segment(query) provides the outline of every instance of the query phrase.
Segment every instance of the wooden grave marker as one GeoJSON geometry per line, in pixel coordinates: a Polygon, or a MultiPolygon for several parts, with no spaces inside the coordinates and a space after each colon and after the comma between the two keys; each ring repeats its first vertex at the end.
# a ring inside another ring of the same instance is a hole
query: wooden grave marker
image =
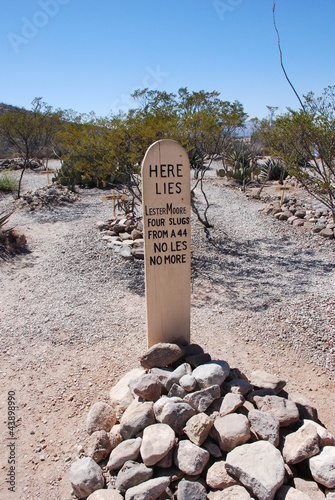
{"type": "Polygon", "coordinates": [[[280,204],[281,207],[284,203],[285,191],[294,191],[294,186],[288,186],[284,181],[284,184],[282,186],[276,187],[277,192],[278,191],[282,191],[281,199],[280,204]]]}
{"type": "Polygon", "coordinates": [[[115,194],[114,189],[112,192],[112,195],[106,195],[102,197],[103,202],[104,201],[108,201],[112,200],[113,202],[113,214],[115,218],[116,213],[116,209],[115,211],[116,205],[116,200],[125,200],[126,198],[126,194],[115,194]]]}
{"type": "Polygon", "coordinates": [[[48,159],[46,159],[46,161],[45,170],[39,172],[41,176],[42,175],[47,175],[47,183],[50,184],[49,174],[51,173],[55,173],[55,170],[53,169],[49,169],[48,164],[48,159]]]}
{"type": "Polygon", "coordinates": [[[191,229],[190,218],[191,197],[190,192],[190,167],[187,153],[178,143],[172,140],[160,140],[151,145],[148,149],[143,160],[142,169],[143,222],[145,246],[145,278],[147,317],[147,331],[149,347],[159,342],[190,342],[190,279],[191,271],[190,238],[191,229]]]}

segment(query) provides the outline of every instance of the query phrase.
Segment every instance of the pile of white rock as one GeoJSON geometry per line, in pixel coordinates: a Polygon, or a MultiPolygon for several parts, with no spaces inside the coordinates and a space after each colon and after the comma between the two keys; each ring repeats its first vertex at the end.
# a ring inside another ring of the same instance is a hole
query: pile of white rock
{"type": "MultiPolygon", "coordinates": [[[[11,159],[1,159],[0,162],[0,171],[5,170],[15,170],[22,169],[24,165],[24,160],[20,158],[15,158],[11,159]]],[[[42,166],[42,161],[36,160],[38,161],[32,160],[29,164],[29,168],[32,169],[36,169],[42,166]]]]}
{"type": "Polygon", "coordinates": [[[111,499],[142,500],[168,499],[189,500],[259,499],[263,500],[335,498],[335,439],[317,420],[317,411],[302,394],[288,394],[283,391],[286,382],[272,374],[258,370],[252,373],[249,381],[238,369],[231,369],[226,361],[215,361],[196,344],[185,346],[161,343],[148,350],[140,359],[141,367],[128,372],[110,391],[110,403],[96,402],[90,410],[85,423],[91,440],[84,457],[71,464],[70,477],[75,497],[93,500],[111,499]]]}
{"type": "Polygon", "coordinates": [[[43,208],[47,208],[56,206],[60,206],[72,203],[78,200],[80,196],[67,188],[56,183],[37,189],[37,190],[24,193],[16,203],[17,207],[30,211],[34,211],[43,208]]]}
{"type": "Polygon", "coordinates": [[[278,221],[285,221],[295,227],[301,227],[311,232],[316,233],[325,238],[330,239],[334,239],[335,235],[335,223],[329,210],[320,208],[316,209],[298,204],[296,199],[292,198],[281,205],[279,201],[274,202],[261,209],[264,213],[273,215],[278,221]]]}
{"type": "Polygon", "coordinates": [[[144,260],[144,249],[143,228],[142,221],[136,220],[132,213],[124,215],[119,215],[114,218],[107,221],[97,221],[97,227],[101,232],[103,241],[106,241],[107,247],[112,249],[122,257],[129,260],[134,259],[144,260]]]}

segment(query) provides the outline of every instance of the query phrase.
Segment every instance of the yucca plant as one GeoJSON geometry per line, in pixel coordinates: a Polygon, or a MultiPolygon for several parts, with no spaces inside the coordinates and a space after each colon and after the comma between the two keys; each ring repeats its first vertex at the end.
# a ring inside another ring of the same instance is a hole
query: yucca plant
{"type": "Polygon", "coordinates": [[[257,161],[254,157],[250,149],[249,145],[241,141],[235,141],[232,145],[230,149],[226,152],[226,162],[233,168],[226,171],[226,176],[234,179],[241,184],[243,191],[245,191],[247,184],[251,182],[254,175],[258,175],[259,171],[257,165],[257,161]]]}
{"type": "Polygon", "coordinates": [[[278,181],[282,184],[284,180],[288,174],[286,168],[281,160],[276,160],[270,157],[261,167],[261,172],[260,177],[267,180],[272,181],[278,181]]]}
{"type": "Polygon", "coordinates": [[[9,213],[4,213],[0,214],[0,231],[2,231],[4,230],[3,227],[6,222],[7,222],[11,215],[12,215],[13,211],[9,213]]]}
{"type": "Polygon", "coordinates": [[[255,198],[260,199],[261,194],[266,182],[272,180],[278,180],[282,185],[284,180],[288,174],[283,163],[279,160],[277,160],[270,158],[261,166],[260,178],[262,182],[261,186],[256,195],[254,195],[255,198]]]}

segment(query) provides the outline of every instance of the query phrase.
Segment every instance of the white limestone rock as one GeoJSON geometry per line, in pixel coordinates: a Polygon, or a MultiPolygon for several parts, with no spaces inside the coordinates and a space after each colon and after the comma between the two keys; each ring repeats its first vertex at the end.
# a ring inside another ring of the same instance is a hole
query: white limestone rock
{"type": "Polygon", "coordinates": [[[96,402],[92,407],[87,415],[86,424],[87,431],[90,435],[94,432],[104,430],[108,433],[116,422],[116,411],[114,407],[103,402],[96,402]]]}
{"type": "Polygon", "coordinates": [[[208,451],[204,449],[199,447],[187,440],[182,440],[184,441],[180,441],[175,451],[174,457],[174,461],[178,468],[186,474],[192,476],[196,475],[201,474],[207,463],[209,459],[210,455],[208,451]]]}
{"type": "Polygon", "coordinates": [[[335,488],[335,446],[325,446],[318,455],[314,456],[309,459],[309,465],[312,476],[315,481],[326,487],[331,489],[335,488]]]}
{"type": "Polygon", "coordinates": [[[316,428],[312,424],[306,425],[300,428],[295,432],[286,435],[282,453],[284,460],[287,464],[297,464],[319,453],[320,450],[319,445],[319,439],[316,428]]]}
{"type": "Polygon", "coordinates": [[[273,445],[266,441],[260,441],[249,444],[245,444],[236,448],[227,454],[226,461],[226,465],[227,471],[242,483],[259,500],[273,500],[277,490],[281,487],[284,482],[285,474],[285,468],[283,459],[280,452],[273,445]]]}
{"type": "Polygon", "coordinates": [[[276,416],[257,410],[251,410],[248,415],[248,418],[252,427],[252,429],[256,434],[258,438],[264,440],[268,441],[276,447],[278,446],[279,442],[279,432],[280,426],[279,421],[276,416]]]}
{"type": "Polygon", "coordinates": [[[87,455],[93,459],[97,463],[107,458],[109,455],[112,449],[110,440],[109,435],[106,431],[102,430],[103,431],[98,431],[93,433],[90,437],[90,441],[88,450],[87,455]]]}
{"type": "Polygon", "coordinates": [[[209,387],[213,385],[221,385],[228,376],[230,371],[230,368],[227,362],[221,361],[213,361],[201,365],[194,369],[192,374],[198,383],[199,387],[204,388],[209,387]]]}
{"type": "Polygon", "coordinates": [[[228,389],[230,393],[236,394],[240,394],[243,396],[245,396],[253,390],[253,386],[245,380],[243,379],[234,379],[232,380],[224,383],[223,387],[225,388],[223,389],[228,389]]]}
{"type": "Polygon", "coordinates": [[[128,489],[137,485],[152,478],[153,474],[153,469],[146,467],[145,464],[132,461],[127,461],[122,467],[118,473],[116,478],[115,485],[116,489],[123,493],[128,489]]]}
{"type": "Polygon", "coordinates": [[[216,400],[220,398],[221,394],[219,385],[213,385],[202,389],[188,394],[184,397],[184,401],[189,404],[199,412],[205,412],[210,405],[216,400]]]}
{"type": "Polygon", "coordinates": [[[233,414],[229,414],[223,417],[219,417],[215,419],[211,433],[213,437],[218,443],[221,450],[227,452],[233,450],[237,446],[246,443],[250,438],[250,425],[248,419],[244,415],[235,413],[233,414]]]}
{"type": "Polygon", "coordinates": [[[73,490],[75,494],[78,498],[85,498],[95,491],[103,488],[104,484],[104,477],[101,469],[92,458],[88,457],[80,459],[72,464],[70,471],[70,479],[73,490]]]}
{"type": "Polygon", "coordinates": [[[171,372],[169,376],[165,386],[168,391],[170,390],[174,383],[175,384],[179,384],[179,382],[182,377],[186,375],[190,375],[192,373],[192,369],[190,364],[188,363],[184,363],[180,365],[172,372],[171,372]]]}
{"type": "Polygon", "coordinates": [[[319,438],[320,449],[321,448],[325,446],[335,446],[335,437],[325,428],[321,425],[314,421],[310,420],[303,420],[303,424],[301,428],[306,426],[308,425],[312,425],[316,428],[319,438]]]}
{"type": "Polygon", "coordinates": [[[183,376],[182,376],[180,380],[179,381],[180,386],[186,391],[189,392],[193,391],[196,387],[197,382],[193,375],[187,374],[183,376]]]}
{"type": "Polygon", "coordinates": [[[234,485],[228,487],[221,491],[212,492],[208,494],[208,499],[211,500],[250,500],[251,498],[250,494],[248,492],[243,486],[239,485],[234,485]]]}
{"type": "Polygon", "coordinates": [[[276,500],[311,500],[310,496],[292,487],[287,485],[284,485],[277,491],[276,496],[276,500]]]}
{"type": "Polygon", "coordinates": [[[116,490],[108,489],[101,489],[97,490],[87,497],[87,500],[123,500],[123,496],[116,490]]]}
{"type": "Polygon", "coordinates": [[[268,388],[272,389],[277,393],[281,391],[286,385],[286,381],[272,373],[269,373],[263,370],[256,370],[251,373],[250,383],[256,387],[263,388],[268,388]]]}
{"type": "Polygon", "coordinates": [[[126,409],[134,399],[134,398],[129,388],[128,384],[137,379],[146,372],[143,368],[137,368],[131,370],[124,375],[110,391],[110,398],[111,404],[115,407],[117,419],[119,420],[126,409]]]}
{"type": "Polygon", "coordinates": [[[256,404],[258,409],[264,412],[269,413],[277,417],[279,421],[281,427],[285,427],[291,425],[299,420],[299,412],[297,407],[294,402],[278,396],[266,396],[262,397],[258,396],[254,396],[254,401],[256,404]]]}
{"type": "Polygon", "coordinates": [[[223,460],[221,460],[216,462],[208,469],[206,477],[206,482],[209,487],[215,489],[224,489],[230,486],[236,485],[237,483],[236,479],[229,475],[226,468],[226,462],[223,460]]]}
{"type": "Polygon", "coordinates": [[[120,421],[120,432],[124,439],[128,439],[133,437],[149,425],[153,424],[155,420],[153,408],[153,402],[139,402],[136,398],[133,401],[125,411],[120,421]]]}
{"type": "Polygon", "coordinates": [[[134,460],[136,461],[139,455],[142,439],[139,437],[135,439],[129,439],[120,443],[111,453],[106,467],[108,471],[109,470],[118,470],[123,466],[126,461],[130,460],[134,460]]]}
{"type": "Polygon", "coordinates": [[[184,479],[179,482],[178,486],[176,500],[207,500],[207,496],[206,489],[200,482],[186,480],[184,479]]]}
{"type": "Polygon", "coordinates": [[[214,422],[213,419],[204,413],[198,413],[192,417],[187,421],[186,425],[183,430],[188,437],[190,441],[200,447],[205,440],[206,440],[214,422]]]}
{"type": "Polygon", "coordinates": [[[245,400],[243,396],[241,394],[233,393],[227,393],[224,397],[221,404],[219,411],[221,417],[234,412],[241,406],[242,406],[245,400]]]}
{"type": "Polygon", "coordinates": [[[154,465],[165,457],[173,447],[175,443],[175,433],[169,425],[162,423],[158,423],[149,426],[144,429],[140,451],[143,461],[146,466],[152,466],[154,465]]]}
{"type": "MultiPolygon", "coordinates": [[[[118,255],[122,257],[127,260],[132,260],[133,258],[132,251],[129,245],[125,244],[127,242],[123,242],[123,245],[118,252],[118,255]]],[[[132,244],[132,239],[131,242],[132,244]]]]}
{"type": "Polygon", "coordinates": [[[159,498],[164,492],[170,483],[170,479],[166,477],[157,478],[151,479],[131,488],[127,489],[125,496],[125,500],[155,500],[159,498]]]}

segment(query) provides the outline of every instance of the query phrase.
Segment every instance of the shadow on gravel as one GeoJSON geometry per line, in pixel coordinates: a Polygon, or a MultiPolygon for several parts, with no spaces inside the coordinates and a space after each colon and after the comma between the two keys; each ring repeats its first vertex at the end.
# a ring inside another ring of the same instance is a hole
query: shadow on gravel
{"type": "MultiPolygon", "coordinates": [[[[286,237],[277,238],[276,243],[266,238],[243,242],[230,239],[226,236],[222,238],[217,238],[204,241],[200,252],[196,247],[192,247],[192,277],[193,291],[196,295],[196,287],[204,285],[210,286],[215,301],[234,309],[247,309],[256,312],[265,310],[272,305],[311,291],[312,278],[317,275],[319,279],[326,278],[329,273],[335,271],[335,264],[318,259],[313,251],[300,249],[286,237]]],[[[130,291],[141,296],[145,295],[144,280],[144,261],[133,261],[131,265],[123,266],[118,270],[118,278],[125,283],[130,291]]]]}
{"type": "Polygon", "coordinates": [[[201,253],[194,249],[192,253],[192,282],[202,280],[211,286],[212,293],[217,295],[217,301],[234,309],[247,309],[255,311],[262,311],[275,304],[290,297],[301,295],[311,290],[312,278],[316,276],[320,280],[335,270],[335,263],[326,262],[318,258],[312,250],[299,249],[289,238],[278,236],[275,243],[267,237],[244,242],[233,240],[227,236],[223,238],[208,239],[204,241],[201,253]]]}
{"type": "Polygon", "coordinates": [[[9,253],[5,250],[3,250],[0,245],[0,264],[6,262],[6,263],[11,262],[20,261],[20,258],[31,254],[31,251],[26,247],[22,249],[18,249],[9,253]]]}
{"type": "Polygon", "coordinates": [[[134,293],[140,296],[145,296],[145,288],[144,265],[144,261],[133,260],[129,265],[128,263],[128,268],[121,272],[119,270],[119,277],[120,281],[124,281],[126,286],[130,292],[134,293]]]}
{"type": "Polygon", "coordinates": [[[99,205],[94,206],[92,203],[86,202],[76,202],[72,204],[57,205],[57,206],[43,208],[36,211],[27,211],[26,214],[31,217],[37,222],[42,224],[44,223],[65,222],[69,222],[78,220],[83,219],[83,217],[97,218],[98,216],[99,205]]]}

